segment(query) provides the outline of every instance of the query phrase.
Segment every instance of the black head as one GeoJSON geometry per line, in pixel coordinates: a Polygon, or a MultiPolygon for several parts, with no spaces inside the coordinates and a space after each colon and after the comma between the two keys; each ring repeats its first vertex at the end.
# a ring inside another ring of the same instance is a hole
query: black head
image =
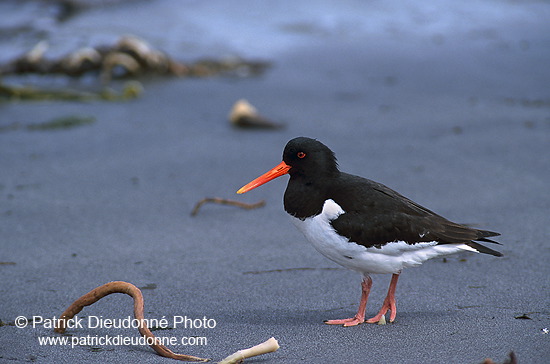
{"type": "Polygon", "coordinates": [[[283,161],[291,167],[288,172],[292,178],[302,176],[306,177],[325,176],[332,176],[339,173],[337,161],[333,152],[325,145],[315,139],[304,137],[298,137],[289,141],[285,147],[283,154],[283,161]]]}
{"type": "Polygon", "coordinates": [[[323,144],[314,139],[303,137],[299,137],[289,141],[286,146],[283,153],[283,161],[278,165],[239,189],[237,193],[241,194],[251,190],[273,179],[286,174],[290,174],[292,181],[300,181],[303,185],[312,186],[319,177],[333,177],[339,174],[337,163],[333,152],[323,144]]]}

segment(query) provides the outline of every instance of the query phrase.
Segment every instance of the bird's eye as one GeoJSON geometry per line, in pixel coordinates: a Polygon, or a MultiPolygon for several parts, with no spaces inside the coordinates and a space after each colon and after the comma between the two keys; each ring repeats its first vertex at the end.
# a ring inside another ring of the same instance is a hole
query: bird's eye
{"type": "Polygon", "coordinates": [[[303,159],[306,155],[307,154],[301,151],[297,153],[297,157],[301,159],[303,159]]]}

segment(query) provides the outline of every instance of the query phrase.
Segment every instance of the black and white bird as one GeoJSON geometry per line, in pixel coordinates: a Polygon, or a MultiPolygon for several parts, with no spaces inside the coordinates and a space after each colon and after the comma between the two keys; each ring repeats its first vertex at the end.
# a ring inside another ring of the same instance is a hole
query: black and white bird
{"type": "Polygon", "coordinates": [[[394,321],[396,314],[395,289],[402,269],[419,265],[431,258],[463,251],[470,251],[499,256],[503,254],[478,243],[499,243],[488,238],[501,234],[495,232],[476,229],[450,221],[381,184],[371,180],[339,171],[334,153],[322,143],[312,138],[299,137],[289,141],[284,149],[282,162],[274,168],[241,188],[236,193],[244,193],[282,175],[289,174],[290,178],[284,196],[284,208],[292,217],[294,223],[316,250],[329,259],[349,269],[359,272],[363,276],[361,300],[357,314],[351,318],[324,321],[328,324],[340,324],[346,326],[353,326],[364,322],[377,323],[391,310],[390,322],[394,321]],[[371,274],[392,274],[388,293],[378,314],[366,321],[365,316],[367,301],[372,284],[371,274]]]}

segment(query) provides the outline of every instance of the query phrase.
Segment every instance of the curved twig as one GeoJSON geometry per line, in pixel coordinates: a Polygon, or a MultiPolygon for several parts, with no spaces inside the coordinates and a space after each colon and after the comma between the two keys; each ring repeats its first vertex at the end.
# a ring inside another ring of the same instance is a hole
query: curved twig
{"type": "MultiPolygon", "coordinates": [[[[59,333],[65,333],[67,319],[71,319],[85,307],[90,305],[96,302],[102,298],[113,293],[123,293],[131,296],[134,300],[134,317],[142,323],[138,329],[142,336],[153,339],[153,342],[157,342],[155,337],[147,327],[144,318],[144,301],[141,291],[137,287],[130,283],[122,281],[114,281],[103,285],[96,288],[79,298],[68,307],[59,318],[58,325],[54,330],[59,333]]],[[[150,346],[161,356],[183,361],[204,362],[210,360],[203,358],[181,354],[177,354],[173,352],[165,346],[160,344],[151,344],[150,346]]]]}
{"type": "Polygon", "coordinates": [[[195,206],[191,213],[191,216],[196,216],[201,206],[206,203],[214,203],[226,205],[236,206],[245,209],[253,209],[265,206],[265,201],[263,200],[256,203],[246,203],[238,201],[233,200],[214,197],[215,198],[205,198],[199,201],[195,206]]]}

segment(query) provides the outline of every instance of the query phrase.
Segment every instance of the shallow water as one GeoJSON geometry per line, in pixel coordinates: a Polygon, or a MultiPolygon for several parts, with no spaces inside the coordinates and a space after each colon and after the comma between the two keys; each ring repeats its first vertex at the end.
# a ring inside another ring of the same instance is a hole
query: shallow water
{"type": "MultiPolygon", "coordinates": [[[[398,108],[421,115],[434,114],[443,119],[458,113],[486,111],[490,113],[496,108],[506,110],[505,115],[518,112],[527,116],[526,121],[548,123],[549,96],[550,73],[547,66],[550,55],[550,43],[548,19],[550,6],[544,1],[521,2],[501,1],[420,4],[413,1],[366,2],[360,1],[332,2],[328,1],[268,2],[183,1],[159,0],[155,1],[82,1],[83,6],[66,19],[58,20],[60,9],[53,4],[31,1],[5,1],[0,4],[0,50],[0,61],[5,62],[24,53],[42,39],[50,44],[45,58],[60,57],[81,47],[113,44],[121,35],[132,34],[141,37],[178,60],[189,61],[205,57],[239,56],[270,61],[275,66],[266,77],[273,77],[271,87],[303,90],[304,100],[310,95],[326,105],[330,100],[323,99],[323,92],[331,93],[335,101],[365,99],[365,112],[385,113],[390,119],[398,108]]],[[[5,81],[19,84],[70,85],[80,87],[96,83],[89,77],[69,81],[63,77],[44,78],[30,75],[23,77],[6,76],[5,81]]]]}

